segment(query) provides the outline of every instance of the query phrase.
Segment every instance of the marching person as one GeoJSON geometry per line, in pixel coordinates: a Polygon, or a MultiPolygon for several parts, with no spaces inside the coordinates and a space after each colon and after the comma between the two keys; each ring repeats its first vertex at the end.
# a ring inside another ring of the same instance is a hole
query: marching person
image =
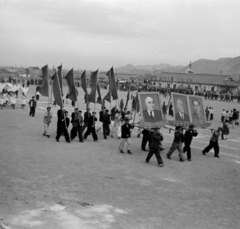
{"type": "Polygon", "coordinates": [[[52,107],[47,107],[47,110],[44,114],[43,122],[44,124],[44,129],[43,136],[45,136],[49,138],[50,137],[49,132],[49,126],[51,122],[52,117],[51,108],[52,107]]]}
{"type": "Polygon", "coordinates": [[[107,139],[107,135],[108,137],[110,133],[110,129],[109,125],[111,124],[110,113],[109,115],[109,110],[106,110],[105,114],[104,112],[102,119],[103,117],[103,135],[104,139],[107,139]]]}
{"type": "Polygon", "coordinates": [[[1,109],[3,109],[4,103],[5,102],[4,97],[2,93],[0,93],[0,105],[1,109]]]}
{"type": "Polygon", "coordinates": [[[79,141],[79,142],[83,142],[82,128],[83,124],[83,117],[81,115],[82,111],[78,111],[78,108],[75,108],[74,111],[71,116],[72,119],[71,120],[72,125],[71,134],[71,142],[77,135],[78,133],[79,141]]]}
{"type": "Polygon", "coordinates": [[[113,134],[116,133],[118,137],[118,139],[121,139],[121,115],[119,111],[117,109],[115,116],[115,118],[113,126],[111,133],[111,137],[113,137],[113,134]]]}
{"type": "Polygon", "coordinates": [[[190,129],[186,130],[184,138],[184,145],[185,143],[183,150],[184,153],[187,152],[187,160],[190,161],[191,161],[191,146],[192,138],[197,136],[198,134],[197,130],[192,129],[195,127],[193,126],[195,125],[191,124],[190,123],[189,128],[190,129]]]}
{"type": "Polygon", "coordinates": [[[184,162],[183,150],[182,149],[182,144],[184,140],[184,137],[183,130],[182,126],[176,126],[174,135],[174,139],[170,149],[169,150],[167,154],[167,158],[170,159],[171,159],[171,156],[173,152],[177,149],[179,153],[180,161],[183,162],[184,162]]]}
{"type": "Polygon", "coordinates": [[[125,122],[122,126],[121,131],[122,132],[121,137],[121,141],[119,147],[120,153],[124,153],[124,148],[126,142],[127,153],[129,154],[133,154],[132,153],[129,149],[130,144],[131,146],[131,132],[134,127],[133,125],[129,124],[129,119],[127,118],[126,117],[125,122]]]}
{"type": "Polygon", "coordinates": [[[35,116],[35,111],[37,104],[36,99],[35,101],[35,96],[32,96],[32,98],[29,102],[30,111],[29,115],[33,117],[35,116]]]}
{"type": "Polygon", "coordinates": [[[68,114],[68,111],[66,111],[62,108],[58,110],[57,115],[58,119],[57,124],[57,132],[56,141],[59,142],[59,139],[63,133],[66,141],[66,142],[70,143],[69,133],[68,132],[68,128],[70,121],[68,117],[67,118],[68,114]]]}
{"type": "Polygon", "coordinates": [[[90,109],[91,108],[87,108],[87,110],[84,114],[84,125],[82,131],[83,133],[85,129],[86,128],[88,127],[88,121],[91,116],[90,109]]]}
{"type": "Polygon", "coordinates": [[[26,105],[26,95],[23,93],[22,92],[21,99],[21,109],[24,109],[26,105]]]}
{"type": "Polygon", "coordinates": [[[224,122],[223,124],[221,138],[223,141],[225,139],[225,135],[227,140],[228,138],[229,133],[230,133],[228,124],[224,122]]]}
{"type": "Polygon", "coordinates": [[[142,131],[143,136],[142,138],[141,149],[144,151],[146,151],[146,147],[147,143],[149,143],[149,147],[150,149],[151,137],[151,132],[149,130],[145,129],[142,131]]]}
{"type": "Polygon", "coordinates": [[[153,155],[154,154],[155,154],[158,164],[159,167],[163,167],[164,166],[162,158],[160,154],[161,149],[162,150],[161,146],[161,142],[163,139],[163,137],[161,133],[159,128],[154,128],[155,131],[151,136],[150,150],[148,154],[146,159],[146,163],[148,163],[153,155]]]}
{"type": "Polygon", "coordinates": [[[15,93],[11,93],[10,96],[11,105],[13,109],[15,109],[16,99],[16,94],[15,93]]]}
{"type": "Polygon", "coordinates": [[[205,154],[208,153],[213,147],[214,149],[214,156],[218,158],[220,158],[219,153],[219,147],[218,140],[220,135],[222,131],[222,129],[220,126],[218,129],[213,131],[212,137],[211,137],[209,145],[202,151],[203,155],[207,155],[205,154]]]}
{"type": "Polygon", "coordinates": [[[84,139],[87,139],[88,136],[91,132],[94,141],[96,142],[98,141],[98,137],[96,133],[95,124],[97,120],[96,116],[96,112],[92,112],[92,115],[89,117],[88,122],[88,126],[87,130],[84,135],[84,139]]]}

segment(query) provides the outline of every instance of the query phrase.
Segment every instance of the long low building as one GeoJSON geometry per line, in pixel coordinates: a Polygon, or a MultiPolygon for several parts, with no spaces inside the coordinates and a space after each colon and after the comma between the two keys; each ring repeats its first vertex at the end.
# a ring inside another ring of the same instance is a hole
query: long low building
{"type": "Polygon", "coordinates": [[[155,76],[155,84],[160,86],[164,88],[176,88],[181,85],[184,86],[190,86],[193,90],[204,91],[212,91],[219,92],[223,90],[227,90],[230,91],[235,94],[239,91],[240,87],[240,81],[235,81],[228,75],[224,75],[202,74],[193,74],[181,73],[167,72],[163,72],[155,76]]]}

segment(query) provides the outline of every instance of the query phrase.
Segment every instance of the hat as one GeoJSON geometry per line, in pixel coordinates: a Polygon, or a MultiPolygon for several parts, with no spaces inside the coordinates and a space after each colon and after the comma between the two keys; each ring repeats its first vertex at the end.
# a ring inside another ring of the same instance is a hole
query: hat
{"type": "Polygon", "coordinates": [[[82,111],[80,109],[78,112],[82,113],[82,111]]]}
{"type": "Polygon", "coordinates": [[[65,110],[64,113],[68,113],[69,112],[65,110]]]}
{"type": "Polygon", "coordinates": [[[125,121],[129,121],[129,118],[125,118],[125,121]]]}
{"type": "Polygon", "coordinates": [[[189,128],[194,128],[194,126],[195,125],[191,124],[190,123],[189,128]]]}
{"type": "Polygon", "coordinates": [[[47,107],[47,109],[51,109],[51,107],[47,107]]]}
{"type": "Polygon", "coordinates": [[[176,129],[177,130],[182,129],[182,126],[176,126],[175,130],[176,129]]]}
{"type": "Polygon", "coordinates": [[[35,96],[32,96],[32,98],[35,98],[35,96]]]}

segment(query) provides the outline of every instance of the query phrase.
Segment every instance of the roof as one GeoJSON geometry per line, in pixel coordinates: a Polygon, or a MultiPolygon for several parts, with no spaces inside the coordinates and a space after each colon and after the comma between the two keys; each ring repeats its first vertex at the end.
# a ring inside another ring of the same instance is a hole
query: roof
{"type": "MultiPolygon", "coordinates": [[[[193,74],[181,73],[167,72],[163,72],[159,74],[158,74],[156,78],[158,80],[168,82],[178,82],[196,84],[203,84],[221,86],[236,86],[237,88],[237,85],[233,83],[229,84],[229,85],[224,82],[230,76],[226,75],[222,75],[204,74],[193,74]]],[[[231,82],[238,82],[236,81],[228,81],[231,82]]]]}

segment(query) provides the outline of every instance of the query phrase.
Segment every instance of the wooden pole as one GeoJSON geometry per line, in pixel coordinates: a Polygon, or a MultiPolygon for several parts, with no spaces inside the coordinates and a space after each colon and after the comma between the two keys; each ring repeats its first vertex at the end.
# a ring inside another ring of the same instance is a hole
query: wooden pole
{"type": "Polygon", "coordinates": [[[136,109],[134,114],[133,123],[135,122],[136,115],[138,108],[138,97],[137,95],[136,102],[136,109]]]}

